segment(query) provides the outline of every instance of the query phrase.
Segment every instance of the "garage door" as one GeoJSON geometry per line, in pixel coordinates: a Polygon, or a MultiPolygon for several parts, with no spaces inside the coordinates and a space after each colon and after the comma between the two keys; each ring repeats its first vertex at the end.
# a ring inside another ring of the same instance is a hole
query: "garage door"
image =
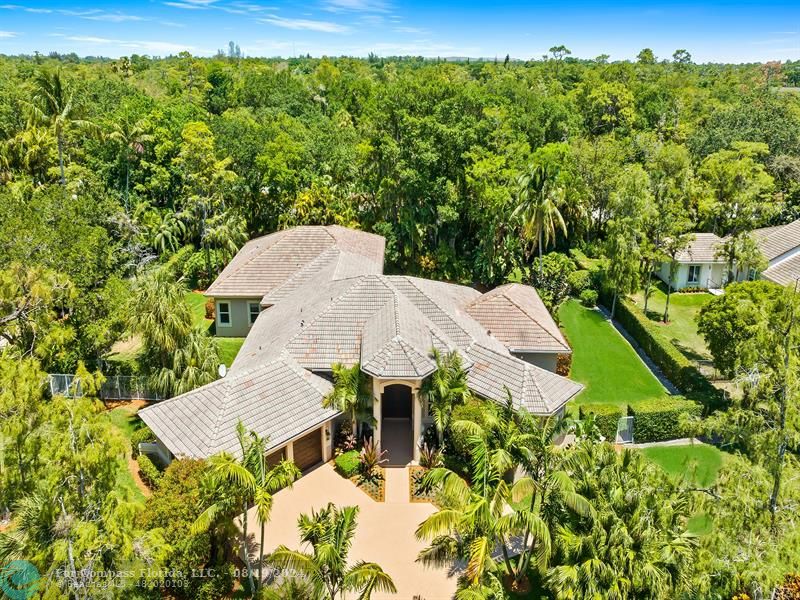
{"type": "Polygon", "coordinates": [[[293,445],[293,451],[294,461],[299,469],[305,470],[313,466],[322,461],[321,433],[320,429],[317,429],[295,441],[293,445]]]}
{"type": "Polygon", "coordinates": [[[275,466],[285,459],[285,449],[281,449],[272,453],[271,453],[266,456],[266,460],[267,464],[271,467],[275,466]]]}

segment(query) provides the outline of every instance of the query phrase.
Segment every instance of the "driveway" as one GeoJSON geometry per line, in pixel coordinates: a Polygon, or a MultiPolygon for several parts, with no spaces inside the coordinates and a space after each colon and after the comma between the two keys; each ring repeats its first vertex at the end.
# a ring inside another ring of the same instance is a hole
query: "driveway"
{"type": "MultiPolygon", "coordinates": [[[[271,518],[266,528],[265,551],[269,553],[282,543],[292,549],[301,549],[297,525],[298,515],[316,510],[331,502],[339,506],[359,506],[358,523],[349,558],[350,565],[359,560],[376,562],[391,576],[397,588],[397,595],[373,594],[373,600],[388,598],[407,600],[444,600],[452,597],[456,589],[456,576],[443,569],[429,568],[415,562],[417,554],[425,545],[415,539],[414,533],[418,525],[436,510],[429,503],[409,503],[408,498],[408,471],[404,468],[387,469],[386,491],[387,501],[383,503],[375,502],[351,482],[338,475],[330,464],[325,464],[306,474],[290,489],[283,489],[275,495],[271,518]]],[[[248,519],[253,530],[259,529],[255,511],[251,510],[248,519]]]]}

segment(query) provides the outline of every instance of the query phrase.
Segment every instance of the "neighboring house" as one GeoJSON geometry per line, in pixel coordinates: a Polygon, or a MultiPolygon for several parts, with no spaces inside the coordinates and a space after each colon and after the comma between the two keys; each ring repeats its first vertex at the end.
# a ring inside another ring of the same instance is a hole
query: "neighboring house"
{"type": "MultiPolygon", "coordinates": [[[[555,373],[558,356],[572,351],[533,288],[517,284],[504,285],[483,295],[470,287],[412,277],[383,275],[383,240],[377,236],[336,227],[300,227],[249,242],[208,290],[217,303],[256,299],[263,310],[256,316],[245,341],[226,377],[183,395],[142,409],[139,413],[171,455],[203,458],[224,450],[236,453],[235,426],[240,419],[247,429],[269,437],[270,461],[291,458],[304,470],[332,457],[335,422],[342,414],[322,407],[322,400],[332,389],[331,365],[358,363],[371,380],[374,439],[388,452],[392,464],[404,464],[419,457],[418,442],[430,418],[426,399],[421,392],[423,380],[437,369],[430,350],[459,351],[468,374],[468,386],[480,397],[503,401],[508,389],[517,405],[540,417],[560,413],[583,386],[555,373]]],[[[231,328],[236,327],[236,311],[231,310],[231,328]]]]}
{"type": "MultiPolygon", "coordinates": [[[[783,285],[787,285],[800,278],[800,219],[786,225],[757,229],[752,232],[754,237],[767,261],[768,267],[760,273],[754,273],[745,265],[741,265],[738,270],[738,281],[760,278],[783,285]]],[[[711,233],[696,233],[691,244],[676,257],[677,267],[673,280],[673,289],[693,288],[718,289],[723,287],[728,276],[726,260],[718,255],[719,247],[729,238],[721,238],[711,233]]],[[[663,262],[657,274],[665,283],[669,282],[670,262],[663,262]]]]}

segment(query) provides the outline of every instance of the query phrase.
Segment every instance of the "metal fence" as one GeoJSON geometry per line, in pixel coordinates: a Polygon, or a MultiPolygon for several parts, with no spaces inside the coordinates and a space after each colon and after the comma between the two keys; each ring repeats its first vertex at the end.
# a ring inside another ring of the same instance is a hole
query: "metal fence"
{"type": "MultiPolygon", "coordinates": [[[[133,376],[108,376],[99,391],[99,397],[104,400],[135,400],[158,401],[162,399],[159,395],[146,388],[146,378],[133,376]]],[[[84,395],[80,380],[75,375],[67,374],[49,374],[49,380],[50,390],[52,395],[62,395],[66,397],[80,397],[84,395]]]]}
{"type": "Polygon", "coordinates": [[[624,416],[619,419],[618,424],[616,438],[616,443],[625,444],[632,444],[634,441],[633,431],[634,423],[634,416],[624,416]]]}

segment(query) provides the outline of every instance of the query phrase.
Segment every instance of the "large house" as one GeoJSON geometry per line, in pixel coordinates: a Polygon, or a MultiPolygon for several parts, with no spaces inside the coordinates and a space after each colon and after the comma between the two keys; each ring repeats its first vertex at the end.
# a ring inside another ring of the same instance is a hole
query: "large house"
{"type": "MultiPolygon", "coordinates": [[[[800,219],[785,225],[756,229],[752,233],[768,265],[766,269],[759,273],[752,272],[746,265],[741,265],[738,270],[738,280],[761,278],[783,285],[793,284],[800,276],[800,219]]],[[[719,248],[729,238],[721,238],[712,233],[697,233],[688,247],[676,256],[677,267],[672,283],[673,289],[695,288],[712,289],[722,288],[728,278],[726,261],[719,253],[719,248]]],[[[670,263],[664,262],[657,273],[665,283],[669,283],[670,263]]]]}
{"type": "Polygon", "coordinates": [[[169,457],[207,457],[220,451],[237,452],[235,429],[240,419],[246,428],[269,438],[269,460],[292,459],[303,470],[331,457],[338,411],[322,407],[323,398],[332,390],[332,364],[356,365],[371,379],[374,439],[386,451],[392,464],[404,464],[419,457],[418,442],[429,419],[427,401],[421,391],[423,380],[437,369],[431,350],[459,351],[468,374],[469,388],[480,397],[502,401],[509,391],[517,405],[541,416],[558,414],[583,386],[555,373],[559,355],[572,351],[533,288],[510,283],[483,294],[473,288],[413,277],[383,275],[384,238],[338,226],[308,227],[285,230],[248,242],[206,292],[215,300],[217,335],[247,335],[242,348],[225,377],[180,396],[150,406],[138,413],[157,436],[158,444],[169,457]]]}

